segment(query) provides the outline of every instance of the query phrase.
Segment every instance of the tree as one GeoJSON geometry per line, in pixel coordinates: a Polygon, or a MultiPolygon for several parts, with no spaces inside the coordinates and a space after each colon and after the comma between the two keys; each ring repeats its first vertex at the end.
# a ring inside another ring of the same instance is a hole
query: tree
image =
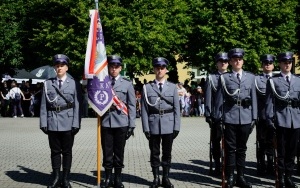
{"type": "MultiPolygon", "coordinates": [[[[186,13],[189,8],[187,2],[179,0],[155,0],[133,1],[123,1],[111,0],[109,1],[104,1],[100,6],[100,10],[104,31],[104,35],[108,52],[119,54],[127,64],[128,72],[131,78],[135,75],[139,75],[148,71],[151,67],[151,60],[156,57],[161,56],[165,57],[171,61],[174,71],[174,64],[176,68],[175,54],[181,51],[180,47],[187,42],[187,34],[191,32],[191,17],[186,13]]],[[[176,76],[172,76],[172,81],[177,82],[176,74],[176,76]]]]}
{"type": "Polygon", "coordinates": [[[1,64],[0,75],[5,73],[12,67],[21,66],[24,58],[22,52],[21,53],[22,45],[21,40],[23,31],[22,28],[22,19],[24,15],[24,11],[20,6],[23,2],[22,0],[20,1],[10,1],[6,3],[2,2],[0,4],[1,17],[0,18],[0,26],[1,30],[0,35],[0,66],[1,64]],[[21,8],[17,10],[15,7],[19,7],[21,8]]]}
{"type": "Polygon", "coordinates": [[[295,51],[294,46],[297,41],[295,29],[297,25],[295,20],[297,0],[288,0],[283,2],[278,0],[255,0],[251,1],[231,0],[221,0],[219,1],[205,1],[205,3],[191,1],[191,14],[193,15],[195,26],[192,33],[189,38],[185,52],[184,57],[191,65],[208,70],[214,66],[213,59],[214,55],[220,51],[228,51],[232,48],[238,47],[243,48],[246,52],[245,61],[245,69],[256,73],[260,67],[259,56],[266,53],[276,54],[282,51],[290,50],[295,51]]]}
{"type": "Polygon", "coordinates": [[[92,2],[88,3],[84,1],[79,2],[71,0],[51,0],[47,1],[43,0],[33,0],[28,2],[27,6],[28,10],[27,18],[25,22],[26,28],[25,27],[26,37],[24,37],[24,44],[28,44],[28,48],[24,49],[23,53],[27,55],[24,63],[32,68],[47,64],[52,64],[52,57],[56,54],[61,53],[65,54],[70,58],[71,62],[70,66],[71,66],[70,72],[74,77],[79,79],[83,74],[84,58],[89,26],[88,7],[93,8],[92,2]]]}

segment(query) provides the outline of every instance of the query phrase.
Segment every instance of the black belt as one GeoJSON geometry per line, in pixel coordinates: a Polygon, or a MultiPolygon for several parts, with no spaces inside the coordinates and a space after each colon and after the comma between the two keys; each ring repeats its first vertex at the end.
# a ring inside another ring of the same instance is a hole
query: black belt
{"type": "Polygon", "coordinates": [[[48,111],[54,111],[59,112],[64,110],[73,108],[74,106],[74,104],[72,103],[70,103],[64,106],[60,106],[52,107],[47,108],[48,111]]]}
{"type": "Polygon", "coordinates": [[[277,103],[276,104],[281,107],[291,107],[295,108],[300,107],[300,101],[296,100],[276,100],[277,103]]]}
{"type": "Polygon", "coordinates": [[[149,114],[157,114],[161,115],[174,112],[174,109],[163,110],[161,109],[151,109],[150,111],[149,109],[149,114]]]}
{"type": "Polygon", "coordinates": [[[234,105],[240,106],[247,107],[252,105],[252,99],[241,99],[243,100],[235,99],[230,99],[228,100],[229,104],[234,105]]]}

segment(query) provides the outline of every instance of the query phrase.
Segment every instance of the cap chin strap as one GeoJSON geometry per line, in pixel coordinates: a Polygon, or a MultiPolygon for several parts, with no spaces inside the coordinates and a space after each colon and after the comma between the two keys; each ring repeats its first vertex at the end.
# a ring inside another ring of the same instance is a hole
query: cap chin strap
{"type": "Polygon", "coordinates": [[[239,96],[240,90],[239,88],[234,91],[233,93],[229,93],[229,91],[227,90],[225,81],[223,77],[223,75],[220,75],[222,87],[223,87],[226,93],[230,96],[234,96],[238,94],[239,96]]]}
{"type": "Polygon", "coordinates": [[[280,96],[276,91],[273,80],[271,79],[270,78],[270,83],[273,93],[277,98],[281,100],[285,100],[289,98],[290,97],[289,92],[288,90],[285,96],[280,96]]]}
{"type": "Polygon", "coordinates": [[[147,94],[146,84],[145,86],[144,84],[143,88],[146,101],[149,106],[156,106],[161,99],[160,97],[157,98],[154,104],[151,104],[148,99],[147,94]]]}

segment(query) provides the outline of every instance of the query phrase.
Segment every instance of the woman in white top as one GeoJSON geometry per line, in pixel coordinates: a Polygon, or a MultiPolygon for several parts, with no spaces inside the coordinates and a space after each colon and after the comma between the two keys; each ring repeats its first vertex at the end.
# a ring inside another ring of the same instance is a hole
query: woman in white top
{"type": "Polygon", "coordinates": [[[13,118],[16,118],[18,114],[18,112],[17,114],[18,110],[21,115],[21,117],[25,117],[24,116],[21,104],[22,96],[24,101],[25,99],[24,95],[23,93],[17,85],[16,82],[13,81],[11,84],[11,88],[9,92],[9,95],[10,97],[13,110],[13,118]]]}

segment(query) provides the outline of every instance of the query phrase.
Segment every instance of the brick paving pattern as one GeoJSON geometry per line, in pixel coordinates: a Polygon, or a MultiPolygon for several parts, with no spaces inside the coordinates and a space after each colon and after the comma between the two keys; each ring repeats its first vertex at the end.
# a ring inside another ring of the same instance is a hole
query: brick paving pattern
{"type": "MultiPolygon", "coordinates": [[[[39,118],[0,118],[0,141],[1,145],[0,150],[0,187],[5,188],[28,187],[28,188],[39,187],[45,187],[53,181],[51,175],[50,151],[47,137],[43,132],[39,130],[39,118]]],[[[213,177],[208,175],[209,169],[209,128],[204,119],[199,117],[191,117],[187,118],[182,118],[182,126],[180,134],[174,141],[172,163],[170,178],[175,187],[180,188],[209,187],[220,187],[220,177],[213,177]]],[[[81,130],[76,136],[73,151],[73,163],[71,171],[71,183],[74,188],[81,187],[97,187],[96,167],[96,142],[97,118],[86,118],[82,120],[82,126],[81,130]]],[[[135,136],[130,138],[126,143],[125,156],[125,166],[122,177],[125,187],[132,188],[149,187],[153,178],[149,161],[149,153],[148,143],[142,131],[141,120],[137,119],[136,123],[135,136]]],[[[255,129],[249,138],[246,162],[246,177],[253,185],[253,187],[274,187],[274,181],[272,176],[260,177],[256,175],[255,134],[255,129]]],[[[294,176],[293,179],[300,187],[300,177],[298,173],[298,176],[294,176]]],[[[102,176],[105,176],[102,170],[102,176]]]]}

